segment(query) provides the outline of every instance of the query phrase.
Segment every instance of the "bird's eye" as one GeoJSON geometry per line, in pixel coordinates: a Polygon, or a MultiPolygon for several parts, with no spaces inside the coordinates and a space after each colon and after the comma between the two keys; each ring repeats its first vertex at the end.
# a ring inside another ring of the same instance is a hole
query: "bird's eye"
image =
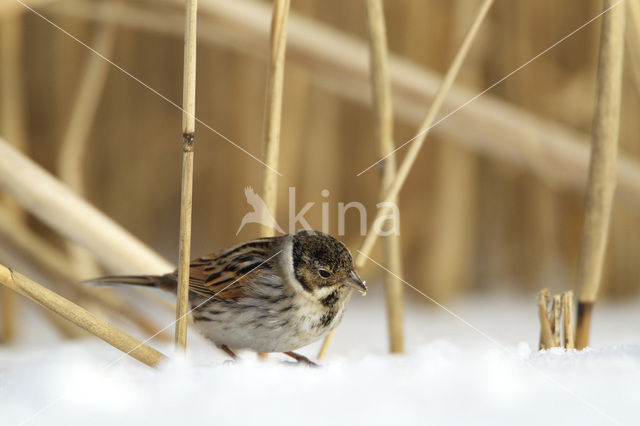
{"type": "Polygon", "coordinates": [[[329,271],[321,269],[319,272],[320,276],[324,278],[328,278],[332,275],[331,274],[329,271]]]}

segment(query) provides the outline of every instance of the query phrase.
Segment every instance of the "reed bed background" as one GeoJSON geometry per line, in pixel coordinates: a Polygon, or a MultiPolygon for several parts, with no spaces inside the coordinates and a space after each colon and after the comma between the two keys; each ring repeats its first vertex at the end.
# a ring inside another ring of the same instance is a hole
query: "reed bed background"
{"type": "MultiPolygon", "coordinates": [[[[545,286],[555,295],[577,287],[602,19],[589,24],[445,120],[437,121],[602,12],[603,1],[495,1],[486,17],[435,122],[398,197],[401,219],[399,245],[401,277],[440,302],[472,293],[500,290],[530,294],[535,317],[535,294],[545,286]]],[[[380,158],[389,131],[396,147],[415,136],[432,104],[439,86],[482,2],[467,0],[398,0],[383,2],[390,77],[385,89],[394,110],[392,131],[379,123],[388,119],[370,81],[367,9],[376,1],[293,0],[288,19],[286,65],[283,76],[281,123],[267,124],[265,101],[268,79],[272,1],[198,1],[197,118],[197,160],[193,165],[193,213],[191,255],[196,256],[261,235],[260,225],[248,224],[236,235],[242,216],[250,210],[244,198],[244,187],[263,188],[265,167],[230,142],[261,159],[266,149],[265,129],[279,129],[275,163],[278,169],[275,217],[286,230],[289,215],[289,187],[295,187],[296,209],[315,201],[305,217],[313,228],[323,228],[323,203],[328,203],[328,231],[338,234],[338,202],[361,201],[367,208],[369,225],[389,179],[374,168],[356,176],[380,158]]],[[[95,54],[13,0],[0,2],[1,54],[0,135],[170,262],[138,248],[114,257],[118,244],[130,246],[126,235],[108,233],[99,220],[90,256],[51,228],[53,218],[67,218],[67,235],[80,242],[88,231],[77,224],[94,213],[76,203],[66,202],[56,211],[33,206],[28,214],[14,202],[23,185],[39,188],[42,177],[15,159],[14,193],[6,189],[7,175],[3,175],[0,262],[26,274],[35,270],[72,301],[88,300],[71,283],[101,273],[153,273],[177,261],[180,212],[181,145],[175,142],[181,123],[183,56],[184,6],[182,1],[37,1],[29,5],[160,93],[164,99],[115,68],[95,61],[95,54]],[[101,257],[100,244],[110,247],[101,257]],[[87,257],[98,262],[89,268],[87,257]],[[79,214],[78,220],[65,207],[79,214]]],[[[626,0],[627,12],[617,166],[618,188],[611,213],[608,251],[604,254],[600,298],[627,299],[639,293],[640,212],[639,75],[640,32],[637,0],[626,0]]],[[[343,239],[353,251],[363,242],[357,210],[348,211],[343,239]]],[[[5,338],[12,335],[21,301],[2,292],[5,338]]],[[[100,292],[94,307],[105,309],[100,299],[110,297],[120,314],[134,315],[117,293],[100,292]]],[[[382,283],[382,270],[368,261],[361,273],[371,284],[382,283]]],[[[393,260],[378,243],[370,257],[393,260]]],[[[423,298],[407,292],[406,299],[430,307],[423,298]]],[[[411,145],[399,151],[395,163],[401,165],[411,145]]],[[[145,322],[148,331],[160,328],[145,322]]],[[[399,336],[394,349],[403,347],[399,336]]]]}

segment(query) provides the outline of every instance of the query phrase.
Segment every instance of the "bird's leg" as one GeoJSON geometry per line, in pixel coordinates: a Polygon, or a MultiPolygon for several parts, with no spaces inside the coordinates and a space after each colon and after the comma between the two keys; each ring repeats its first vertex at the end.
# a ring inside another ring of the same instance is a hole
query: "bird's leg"
{"type": "Polygon", "coordinates": [[[318,367],[318,364],[315,363],[304,356],[291,351],[289,352],[283,352],[287,355],[293,358],[300,363],[303,363],[310,366],[314,367],[318,367]]]}
{"type": "Polygon", "coordinates": [[[226,345],[222,345],[218,347],[221,349],[232,358],[233,361],[235,361],[239,360],[239,357],[226,345]]]}

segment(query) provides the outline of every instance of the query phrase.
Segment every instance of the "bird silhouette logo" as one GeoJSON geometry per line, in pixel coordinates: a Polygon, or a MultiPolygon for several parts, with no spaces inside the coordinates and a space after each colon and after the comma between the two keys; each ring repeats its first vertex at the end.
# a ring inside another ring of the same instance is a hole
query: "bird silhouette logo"
{"type": "Polygon", "coordinates": [[[283,230],[276,221],[262,198],[257,194],[255,192],[251,186],[247,186],[244,191],[247,202],[253,209],[253,211],[248,213],[243,216],[240,226],[236,233],[237,236],[244,226],[249,223],[255,223],[270,227],[284,234],[283,230]]]}

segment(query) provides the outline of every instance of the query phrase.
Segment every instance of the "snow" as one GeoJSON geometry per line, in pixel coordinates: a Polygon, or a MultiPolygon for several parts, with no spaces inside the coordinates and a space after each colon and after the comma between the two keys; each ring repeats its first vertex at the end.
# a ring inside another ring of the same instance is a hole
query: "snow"
{"type": "MultiPolygon", "coordinates": [[[[94,338],[68,343],[53,337],[48,324],[29,307],[22,341],[17,346],[0,348],[0,424],[89,424],[93,425],[164,424],[268,425],[305,424],[360,424],[377,425],[400,424],[564,424],[569,425],[640,424],[640,301],[598,305],[594,313],[592,339],[594,347],[581,352],[560,350],[537,351],[538,326],[534,296],[528,298],[492,294],[446,305],[475,329],[435,305],[409,304],[406,315],[407,355],[387,355],[384,307],[379,293],[373,290],[373,296],[354,297],[329,354],[318,369],[295,366],[279,355],[270,356],[266,362],[258,361],[252,353],[243,353],[240,363],[227,363],[225,357],[198,335],[190,333],[188,362],[169,361],[157,371],[147,367],[94,338]]],[[[171,344],[152,341],[152,345],[171,355],[171,344]]],[[[312,358],[317,352],[317,343],[299,351],[312,358]]],[[[170,323],[169,313],[162,318],[170,323]]]]}

